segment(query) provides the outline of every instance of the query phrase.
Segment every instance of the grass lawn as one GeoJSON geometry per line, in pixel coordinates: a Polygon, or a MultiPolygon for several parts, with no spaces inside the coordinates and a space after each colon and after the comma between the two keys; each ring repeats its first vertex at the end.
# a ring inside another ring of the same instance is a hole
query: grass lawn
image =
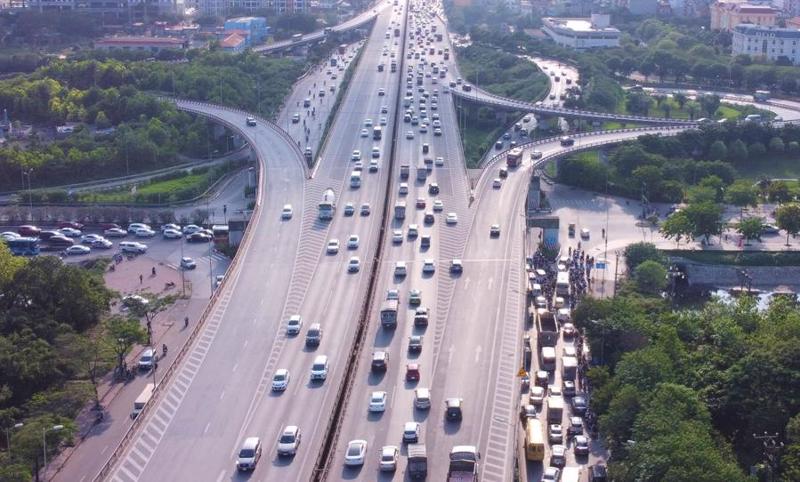
{"type": "MultiPolygon", "coordinates": [[[[767,177],[773,179],[800,179],[800,159],[797,155],[789,154],[777,155],[769,153],[759,162],[748,162],[735,165],[735,168],[742,178],[749,179],[756,183],[761,177],[767,177]]],[[[792,183],[790,182],[790,188],[792,183]]]]}
{"type": "Polygon", "coordinates": [[[162,198],[166,202],[170,197],[173,194],[193,189],[203,190],[209,183],[210,173],[207,172],[202,174],[189,174],[178,178],[150,183],[138,187],[134,195],[129,187],[112,191],[89,193],[81,196],[81,200],[85,202],[94,202],[99,203],[106,202],[129,203],[136,202],[136,196],[156,196],[162,198]]]}
{"type": "Polygon", "coordinates": [[[701,263],[723,265],[754,266],[796,266],[800,265],[800,252],[792,251],[749,251],[745,252],[708,250],[704,251],[676,250],[663,250],[664,253],[669,256],[681,257],[689,260],[701,263]]]}

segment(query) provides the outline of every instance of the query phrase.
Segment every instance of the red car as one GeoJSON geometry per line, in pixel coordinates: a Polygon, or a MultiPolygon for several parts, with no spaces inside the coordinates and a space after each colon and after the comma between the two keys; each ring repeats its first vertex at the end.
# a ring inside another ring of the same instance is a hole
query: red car
{"type": "Polygon", "coordinates": [[[420,380],[420,369],[419,364],[415,363],[407,364],[406,377],[406,381],[412,382],[413,381],[415,382],[420,380]]]}
{"type": "Polygon", "coordinates": [[[41,231],[41,229],[35,226],[29,225],[23,225],[18,228],[18,232],[21,236],[32,237],[38,237],[41,231]]]}
{"type": "Polygon", "coordinates": [[[99,229],[104,230],[115,228],[119,229],[120,225],[116,223],[101,223],[97,225],[99,229]]]}
{"type": "Polygon", "coordinates": [[[84,224],[78,222],[72,221],[64,221],[57,223],[57,229],[66,228],[70,228],[79,230],[83,230],[84,226],[84,224]]]}

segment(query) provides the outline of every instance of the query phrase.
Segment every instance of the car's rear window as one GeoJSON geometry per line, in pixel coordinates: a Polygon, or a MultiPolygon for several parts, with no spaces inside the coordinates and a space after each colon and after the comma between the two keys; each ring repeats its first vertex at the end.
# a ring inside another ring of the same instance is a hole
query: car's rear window
{"type": "Polygon", "coordinates": [[[359,455],[360,451],[360,446],[354,445],[353,445],[348,448],[347,456],[355,456],[359,455]]]}

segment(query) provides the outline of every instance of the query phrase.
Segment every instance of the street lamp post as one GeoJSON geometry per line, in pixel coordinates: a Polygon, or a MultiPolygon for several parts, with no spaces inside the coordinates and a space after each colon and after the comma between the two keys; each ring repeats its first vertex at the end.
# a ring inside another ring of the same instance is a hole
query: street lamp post
{"type": "Polygon", "coordinates": [[[8,427],[5,428],[5,432],[7,441],[7,450],[9,453],[9,456],[11,452],[10,447],[10,431],[13,429],[18,429],[24,426],[24,423],[19,422],[21,423],[17,423],[12,426],[8,427]]]}
{"type": "MultiPolygon", "coordinates": [[[[34,169],[30,168],[26,171],[22,172],[23,176],[27,177],[28,181],[29,208],[29,216],[33,221],[32,212],[32,195],[31,178],[31,174],[34,169]]],[[[24,184],[23,187],[24,189],[24,184]]]]}
{"type": "Polygon", "coordinates": [[[47,458],[46,435],[47,433],[53,431],[59,431],[64,429],[64,426],[59,424],[60,425],[55,425],[50,428],[43,428],[42,431],[43,453],[43,466],[44,480],[48,479],[47,478],[46,472],[47,464],[47,458]]]}

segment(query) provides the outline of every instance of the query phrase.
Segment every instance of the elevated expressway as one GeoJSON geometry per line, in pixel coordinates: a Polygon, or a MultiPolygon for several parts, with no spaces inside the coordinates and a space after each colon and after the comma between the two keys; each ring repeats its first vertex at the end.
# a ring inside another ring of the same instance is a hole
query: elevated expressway
{"type": "MultiPolygon", "coordinates": [[[[324,30],[318,30],[304,35],[299,39],[292,39],[275,42],[271,44],[257,46],[252,49],[253,51],[266,54],[273,53],[322,40],[329,34],[324,30]]],[[[378,3],[372,8],[365,11],[350,19],[335,26],[331,27],[331,31],[341,33],[356,29],[365,26],[375,19],[385,9],[391,5],[390,0],[385,0],[378,3]]]]}
{"type": "MultiPolygon", "coordinates": [[[[257,435],[264,442],[264,456],[252,477],[256,480],[310,480],[344,372],[344,360],[351,347],[375,252],[388,173],[386,155],[392,140],[384,138],[379,144],[358,135],[365,118],[379,119],[381,104],[392,104],[397,94],[397,78],[388,72],[376,75],[381,56],[384,32],[399,16],[391,9],[382,10],[333,125],[319,165],[306,182],[296,146],[264,138],[262,121],[248,140],[262,150],[266,183],[261,189],[262,208],[253,222],[250,242],[242,247],[242,255],[212,304],[204,327],[154,405],[148,410],[113,465],[109,479],[122,481],[147,480],[238,480],[246,478],[235,471],[236,454],[244,438],[257,435]],[[361,189],[348,188],[352,149],[361,149],[366,166],[373,144],[382,148],[381,167],[376,174],[365,171],[361,189]],[[305,436],[297,456],[292,459],[277,459],[275,445],[282,426],[298,424],[305,436]],[[317,206],[326,188],[335,189],[339,208],[332,222],[319,221],[317,206]],[[314,357],[321,354],[329,355],[330,369],[326,382],[309,384],[308,373],[314,357]],[[271,380],[276,368],[289,368],[292,378],[288,390],[279,394],[270,392],[271,380]],[[303,347],[306,330],[312,322],[322,323],[324,335],[317,349],[303,347]],[[344,217],[341,207],[347,202],[371,204],[372,215],[344,217]],[[305,319],[300,337],[286,337],[285,322],[294,313],[305,319]],[[337,238],[343,243],[339,255],[329,256],[323,251],[328,238],[337,238]],[[362,262],[360,273],[347,274],[347,259],[358,254],[362,262]],[[293,204],[294,218],[288,221],[279,220],[282,204],[293,204]],[[360,248],[350,251],[345,246],[350,234],[360,235],[360,248]],[[385,88],[386,96],[378,96],[378,88],[385,88]]],[[[245,114],[221,111],[211,113],[236,126],[244,125],[245,114]]]]}

